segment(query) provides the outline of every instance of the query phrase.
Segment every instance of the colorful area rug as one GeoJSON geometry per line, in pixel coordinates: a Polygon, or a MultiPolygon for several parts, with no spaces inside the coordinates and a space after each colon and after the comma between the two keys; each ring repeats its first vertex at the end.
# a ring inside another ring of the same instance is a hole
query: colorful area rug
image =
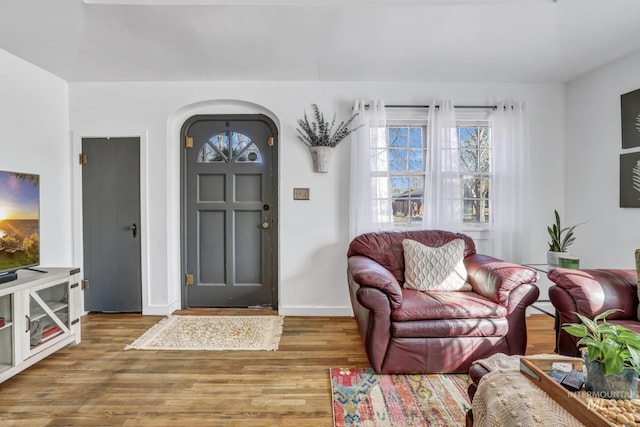
{"type": "Polygon", "coordinates": [[[436,426],[464,426],[466,413],[470,406],[467,392],[468,376],[461,374],[403,375],[385,375],[375,374],[372,368],[363,368],[341,369],[334,368],[330,370],[333,403],[334,427],[354,426],[379,427],[395,426],[411,427],[436,426]]]}
{"type": "Polygon", "coordinates": [[[148,350],[259,350],[274,351],[278,349],[283,325],[283,317],[277,316],[183,316],[173,315],[164,319],[152,327],[131,344],[126,346],[125,350],[133,349],[148,350]]]}

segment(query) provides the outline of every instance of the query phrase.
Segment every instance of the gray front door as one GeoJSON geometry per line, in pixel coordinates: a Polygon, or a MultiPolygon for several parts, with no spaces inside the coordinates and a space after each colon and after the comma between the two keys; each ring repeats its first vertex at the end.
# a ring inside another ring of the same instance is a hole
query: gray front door
{"type": "Polygon", "coordinates": [[[184,235],[183,260],[186,288],[184,294],[185,307],[277,307],[275,275],[277,208],[274,198],[276,184],[275,173],[277,131],[273,122],[265,116],[253,115],[219,116],[194,116],[183,125],[184,161],[183,165],[184,235]]]}
{"type": "Polygon", "coordinates": [[[87,161],[82,167],[84,277],[89,281],[89,286],[84,293],[85,310],[101,312],[140,312],[142,308],[140,237],[140,145],[139,138],[82,138],[82,149],[87,161]]]}

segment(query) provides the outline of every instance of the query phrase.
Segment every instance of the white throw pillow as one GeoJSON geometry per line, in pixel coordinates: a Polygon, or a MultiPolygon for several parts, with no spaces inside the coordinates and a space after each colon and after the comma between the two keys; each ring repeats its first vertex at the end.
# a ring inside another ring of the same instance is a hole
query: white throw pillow
{"type": "Polygon", "coordinates": [[[430,247],[413,240],[406,239],[402,241],[404,253],[405,265],[405,288],[423,291],[471,291],[471,286],[467,281],[467,273],[463,263],[465,243],[463,239],[457,239],[439,247],[430,247]]]}

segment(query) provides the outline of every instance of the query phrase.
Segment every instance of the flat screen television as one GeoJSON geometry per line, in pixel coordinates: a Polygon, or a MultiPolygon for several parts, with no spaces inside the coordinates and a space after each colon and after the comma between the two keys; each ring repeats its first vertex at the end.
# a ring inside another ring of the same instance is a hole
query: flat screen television
{"type": "Polygon", "coordinates": [[[15,279],[17,270],[36,266],[40,264],[39,213],[39,195],[40,177],[36,174],[0,171],[0,282],[15,279]]]}

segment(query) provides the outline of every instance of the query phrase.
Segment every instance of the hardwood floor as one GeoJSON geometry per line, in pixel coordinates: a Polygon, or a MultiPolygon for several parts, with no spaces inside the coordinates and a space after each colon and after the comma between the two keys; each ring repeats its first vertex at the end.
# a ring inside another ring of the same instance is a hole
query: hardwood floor
{"type": "MultiPolygon", "coordinates": [[[[123,351],[125,347],[162,317],[119,314],[91,314],[83,317],[82,343],[62,350],[0,385],[0,426],[194,426],[332,426],[332,413],[328,369],[332,367],[369,366],[353,319],[342,317],[286,317],[279,350],[274,352],[123,351]]],[[[553,352],[553,318],[543,314],[528,317],[528,354],[553,352]]],[[[191,314],[212,314],[205,310],[191,314]]]]}

